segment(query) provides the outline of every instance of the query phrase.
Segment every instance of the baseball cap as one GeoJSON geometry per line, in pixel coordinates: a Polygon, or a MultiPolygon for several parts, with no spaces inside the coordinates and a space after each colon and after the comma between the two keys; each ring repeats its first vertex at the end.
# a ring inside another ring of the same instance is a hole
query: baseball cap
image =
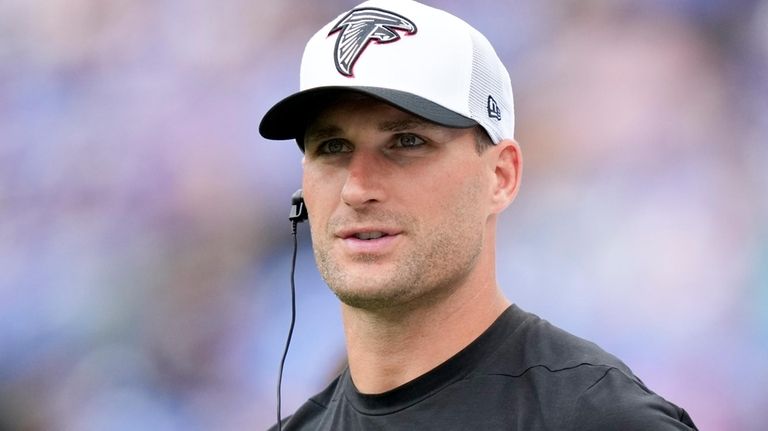
{"type": "Polygon", "coordinates": [[[410,0],[369,0],[340,15],[314,34],[305,47],[300,69],[300,91],[278,102],[264,116],[259,127],[260,134],[267,139],[296,139],[303,152],[303,135],[306,128],[316,115],[342,92],[350,91],[365,94],[432,122],[449,127],[464,128],[481,125],[494,143],[514,137],[514,110],[512,89],[509,75],[490,43],[481,33],[459,18],[444,11],[410,0]]]}

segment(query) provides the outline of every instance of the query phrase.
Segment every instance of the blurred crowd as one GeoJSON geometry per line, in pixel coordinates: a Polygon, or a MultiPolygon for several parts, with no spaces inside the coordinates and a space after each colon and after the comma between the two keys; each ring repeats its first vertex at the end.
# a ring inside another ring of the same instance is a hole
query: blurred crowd
{"type": "MultiPolygon", "coordinates": [[[[318,29],[357,1],[169,0],[5,0],[0,3],[0,430],[263,430],[275,421],[277,369],[290,318],[289,272],[292,241],[287,217],[290,195],[301,183],[301,154],[294,143],[264,141],[257,132],[260,117],[275,101],[296,90],[302,45],[318,29]]],[[[702,430],[759,430],[768,419],[768,27],[768,2],[757,0],[425,0],[460,16],[485,33],[509,68],[516,97],[517,133],[525,163],[521,196],[502,217],[498,255],[499,283],[514,302],[622,357],[653,390],[687,409],[702,430]]],[[[297,272],[298,321],[283,381],[283,415],[324,387],[343,363],[344,349],[337,303],[315,271],[307,226],[300,226],[297,272]]]]}

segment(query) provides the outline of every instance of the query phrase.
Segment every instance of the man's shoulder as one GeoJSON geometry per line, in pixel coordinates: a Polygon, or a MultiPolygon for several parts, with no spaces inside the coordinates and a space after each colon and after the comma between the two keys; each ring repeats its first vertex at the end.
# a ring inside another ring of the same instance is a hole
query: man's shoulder
{"type": "Polygon", "coordinates": [[[503,385],[513,384],[518,391],[531,392],[532,397],[540,401],[549,400],[558,405],[568,404],[583,396],[589,395],[597,391],[614,391],[613,396],[620,396],[627,388],[651,393],[625,363],[593,342],[572,334],[535,315],[515,307],[512,311],[518,324],[508,330],[505,336],[499,340],[499,347],[492,357],[477,369],[479,375],[498,376],[509,381],[503,385]],[[600,383],[607,378],[615,385],[610,386],[600,383]],[[618,387],[619,381],[627,387],[618,387]]]}
{"type": "MultiPolygon", "coordinates": [[[[522,310],[513,305],[509,313],[515,317],[509,318],[520,323],[509,329],[499,344],[499,351],[488,365],[492,368],[503,368],[512,373],[522,373],[534,367],[541,367],[554,371],[573,369],[583,365],[601,368],[615,368],[631,375],[630,369],[619,359],[592,342],[570,333],[556,326],[534,314],[522,310]]],[[[600,376],[600,370],[594,370],[595,375],[600,376]]]]}
{"type": "Polygon", "coordinates": [[[570,333],[533,314],[517,309],[517,321],[522,322],[506,335],[492,359],[482,367],[481,373],[494,379],[503,378],[507,383],[495,382],[506,387],[514,387],[515,398],[525,404],[527,399],[553,414],[552,421],[564,426],[578,424],[577,429],[696,429],[685,411],[650,390],[631,370],[626,364],[594,343],[570,333]],[[673,426],[667,428],[653,428],[666,421],[673,426]]]}
{"type": "Polygon", "coordinates": [[[580,393],[576,400],[570,422],[578,425],[578,429],[589,430],[618,429],[631,431],[652,429],[667,430],[693,430],[697,429],[687,412],[649,389],[637,378],[626,374],[615,368],[608,368],[600,379],[580,393]]]}

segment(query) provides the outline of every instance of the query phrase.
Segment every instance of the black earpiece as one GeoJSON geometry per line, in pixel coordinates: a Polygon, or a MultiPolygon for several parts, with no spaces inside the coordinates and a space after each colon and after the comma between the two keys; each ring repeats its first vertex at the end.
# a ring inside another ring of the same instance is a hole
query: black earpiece
{"type": "Polygon", "coordinates": [[[289,220],[298,223],[302,222],[307,220],[308,214],[303,198],[303,194],[302,189],[298,189],[292,196],[291,201],[291,208],[289,216],[289,220]]]}

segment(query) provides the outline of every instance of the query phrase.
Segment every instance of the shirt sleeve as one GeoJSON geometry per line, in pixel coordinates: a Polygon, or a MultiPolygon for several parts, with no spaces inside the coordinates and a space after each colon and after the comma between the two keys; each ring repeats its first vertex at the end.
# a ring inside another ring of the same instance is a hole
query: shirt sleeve
{"type": "Polygon", "coordinates": [[[568,425],[571,430],[583,430],[606,431],[610,430],[637,431],[656,430],[661,431],[698,430],[687,412],[651,391],[636,377],[628,375],[616,368],[608,368],[603,376],[581,393],[575,402],[572,419],[568,425]]]}

